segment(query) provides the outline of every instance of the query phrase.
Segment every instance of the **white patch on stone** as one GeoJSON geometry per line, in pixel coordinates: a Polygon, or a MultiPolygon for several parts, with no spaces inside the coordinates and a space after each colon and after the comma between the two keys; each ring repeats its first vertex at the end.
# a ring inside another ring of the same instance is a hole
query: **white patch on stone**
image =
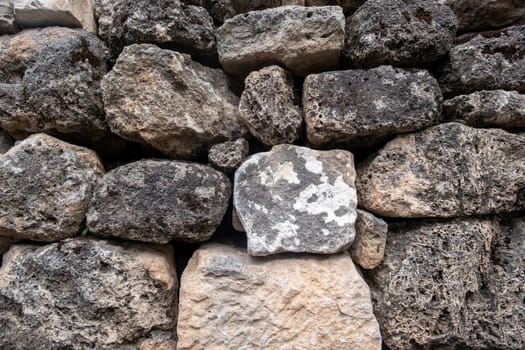
{"type": "Polygon", "coordinates": [[[386,108],[387,108],[387,104],[381,99],[378,99],[373,101],[373,104],[377,110],[382,110],[386,108]]]}
{"type": "Polygon", "coordinates": [[[261,180],[261,184],[266,186],[270,186],[274,185],[281,180],[285,181],[291,184],[300,184],[300,182],[296,172],[294,170],[292,162],[286,162],[279,166],[277,170],[272,170],[271,167],[266,167],[264,171],[259,174],[261,180]]]}
{"type": "Polygon", "coordinates": [[[207,187],[200,186],[195,188],[195,192],[198,196],[206,198],[211,197],[215,195],[215,189],[213,186],[207,187]]]}

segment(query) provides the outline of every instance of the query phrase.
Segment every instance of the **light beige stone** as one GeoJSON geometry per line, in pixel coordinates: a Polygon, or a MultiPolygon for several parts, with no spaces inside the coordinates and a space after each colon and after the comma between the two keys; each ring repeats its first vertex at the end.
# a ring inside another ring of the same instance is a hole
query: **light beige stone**
{"type": "Polygon", "coordinates": [[[388,226],[386,222],[370,213],[363,210],[357,209],[356,231],[356,235],[350,250],[351,256],[354,262],[366,269],[372,269],[378,266],[383,259],[387,236],[388,226]]]}

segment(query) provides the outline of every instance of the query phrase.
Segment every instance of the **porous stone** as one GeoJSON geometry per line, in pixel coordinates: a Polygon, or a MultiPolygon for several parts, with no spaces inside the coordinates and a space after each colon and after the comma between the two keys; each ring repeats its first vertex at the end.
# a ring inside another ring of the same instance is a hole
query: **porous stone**
{"type": "Polygon", "coordinates": [[[302,114],[299,108],[295,103],[294,84],[291,74],[279,66],[270,66],[254,72],[250,73],[245,80],[245,87],[240,100],[239,109],[243,120],[252,134],[260,141],[267,146],[271,146],[283,143],[292,143],[300,137],[302,126],[302,114]]]}
{"type": "Polygon", "coordinates": [[[339,64],[339,58],[344,39],[344,15],[341,8],[337,6],[315,7],[309,8],[301,6],[284,6],[277,8],[250,12],[227,20],[216,32],[219,60],[225,71],[233,75],[245,76],[252,71],[271,65],[278,64],[289,70],[295,75],[305,75],[315,72],[337,68],[339,64]]]}
{"type": "Polygon", "coordinates": [[[249,254],[259,256],[285,252],[303,252],[329,254],[347,249],[355,237],[356,204],[355,173],[353,157],[350,152],[340,150],[324,151],[316,151],[308,148],[284,144],[273,147],[271,151],[253,155],[239,167],[235,174],[234,197],[234,207],[247,234],[249,254]]]}
{"type": "Polygon", "coordinates": [[[388,226],[386,222],[370,213],[363,210],[357,209],[356,231],[356,235],[350,250],[351,256],[353,261],[366,269],[375,269],[383,259],[385,246],[387,238],[388,226]]]}
{"type": "Polygon", "coordinates": [[[241,138],[234,141],[227,141],[223,143],[217,144],[210,148],[208,155],[208,160],[211,165],[217,169],[226,173],[229,174],[235,171],[240,165],[249,155],[249,145],[246,139],[241,138]]]}
{"type": "Polygon", "coordinates": [[[376,214],[392,217],[451,217],[516,211],[525,209],[525,138],[499,129],[475,129],[459,123],[445,123],[416,133],[399,136],[390,142],[374,156],[358,166],[358,177],[356,183],[360,206],[376,214]]]}
{"type": "Polygon", "coordinates": [[[352,148],[372,146],[395,134],[421,129],[435,124],[441,114],[442,95],[437,81],[425,70],[406,70],[384,65],[370,70],[352,70],[328,72],[308,76],[305,80],[303,90],[303,101],[308,141],[314,145],[339,145],[352,148]]]}
{"type": "Polygon", "coordinates": [[[497,90],[485,90],[466,95],[457,96],[444,102],[444,115],[446,120],[458,120],[468,125],[478,127],[500,127],[504,128],[525,127],[525,95],[515,91],[497,90]]]}
{"type": "Polygon", "coordinates": [[[409,66],[419,66],[436,61],[445,55],[452,47],[457,28],[457,19],[450,8],[433,0],[367,0],[346,22],[346,30],[344,56],[356,67],[370,67],[382,65],[409,66]]]}
{"type": "Polygon", "coordinates": [[[19,29],[15,22],[14,15],[13,0],[5,0],[0,3],[0,35],[7,34],[11,34],[16,33],[19,29]]]}
{"type": "Polygon", "coordinates": [[[52,26],[58,26],[78,28],[82,28],[93,33],[97,33],[97,27],[94,16],[94,0],[14,0],[14,12],[16,23],[24,28],[28,28],[52,26]]]}
{"type": "Polygon", "coordinates": [[[345,14],[349,14],[352,13],[360,6],[366,1],[364,0],[305,0],[306,6],[319,6],[334,5],[342,7],[345,14]]]}
{"type": "Polygon", "coordinates": [[[380,323],[385,342],[391,350],[439,349],[447,350],[460,349],[522,349],[525,345],[525,326],[522,321],[525,317],[525,306],[523,302],[523,281],[525,277],[524,249],[525,233],[525,220],[521,219],[492,220],[460,219],[443,222],[428,221],[390,225],[385,257],[382,264],[370,274],[375,313],[380,323]]]}
{"type": "Polygon", "coordinates": [[[0,154],[2,154],[6,152],[13,146],[14,142],[13,138],[5,131],[0,129],[0,154]]]}
{"type": "Polygon", "coordinates": [[[450,58],[440,73],[439,81],[444,95],[449,97],[461,94],[468,94],[476,91],[501,89],[508,90],[515,90],[521,93],[525,93],[525,26],[516,26],[500,30],[479,33],[466,42],[460,43],[452,48],[450,52],[450,58]]]}
{"type": "Polygon", "coordinates": [[[227,209],[231,192],[231,183],[224,174],[208,166],[178,161],[142,160],[119,167],[109,172],[101,179],[94,192],[87,217],[87,226],[95,236],[112,237],[149,242],[164,243],[174,240],[195,242],[208,240],[220,223],[227,209]]]}
{"type": "Polygon", "coordinates": [[[159,337],[157,333],[162,332],[164,336],[173,338],[176,316],[178,283],[171,249],[165,247],[77,238],[43,246],[29,245],[15,245],[6,253],[0,274],[0,327],[2,331],[0,345],[1,349],[87,349],[126,350],[139,349],[138,345],[159,337]]]}
{"type": "Polygon", "coordinates": [[[118,55],[126,45],[145,43],[161,45],[180,51],[191,54],[197,58],[205,60],[216,61],[216,49],[213,20],[205,9],[199,6],[187,5],[183,1],[175,0],[114,0],[110,2],[106,0],[97,0],[96,11],[98,18],[99,28],[98,35],[107,42],[113,54],[118,55]]]}
{"type": "Polygon", "coordinates": [[[0,235],[23,239],[29,239],[37,241],[54,241],[77,235],[85,218],[88,204],[95,186],[104,173],[104,169],[95,152],[82,147],[69,144],[44,134],[35,134],[18,143],[6,153],[0,156],[0,226],[0,235]]]}
{"type": "Polygon", "coordinates": [[[245,13],[251,11],[261,10],[274,7],[278,7],[282,5],[286,5],[283,0],[190,0],[186,3],[203,7],[207,10],[217,24],[222,24],[227,19],[233,17],[238,14],[245,13]]]}
{"type": "Polygon", "coordinates": [[[108,68],[109,52],[103,43],[94,35],[83,30],[57,27],[27,30],[11,36],[0,36],[0,126],[17,138],[23,138],[29,133],[46,132],[76,143],[95,144],[108,134],[109,130],[105,122],[100,83],[108,68]]]}
{"type": "Polygon", "coordinates": [[[196,251],[182,274],[177,332],[178,338],[177,349],[260,349],[264,348],[289,350],[294,349],[381,349],[381,337],[378,325],[372,312],[369,289],[357,271],[347,253],[326,256],[300,255],[285,255],[278,258],[252,258],[242,249],[216,244],[209,244],[196,251]]]}
{"type": "Polygon", "coordinates": [[[525,23],[525,3],[521,0],[500,0],[496,1],[492,0],[438,0],[442,3],[446,4],[453,10],[457,17],[459,22],[459,32],[470,32],[495,28],[499,28],[515,24],[521,24],[525,23]]]}
{"type": "Polygon", "coordinates": [[[169,156],[191,158],[205,155],[209,147],[217,143],[242,137],[248,132],[240,118],[238,108],[239,98],[229,89],[229,80],[225,73],[218,69],[209,68],[191,60],[190,56],[169,50],[164,50],[152,45],[130,45],[124,49],[113,68],[104,78],[102,85],[103,97],[108,124],[113,132],[126,139],[148,144],[169,156]]]}

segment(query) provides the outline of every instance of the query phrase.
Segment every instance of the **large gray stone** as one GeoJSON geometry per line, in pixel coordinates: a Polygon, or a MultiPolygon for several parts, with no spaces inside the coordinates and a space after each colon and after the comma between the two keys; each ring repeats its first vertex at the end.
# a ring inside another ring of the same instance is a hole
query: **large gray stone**
{"type": "Polygon", "coordinates": [[[109,53],[103,42],[94,35],[79,29],[50,27],[42,29],[27,30],[11,36],[0,36],[0,126],[17,138],[23,138],[29,133],[45,132],[78,143],[95,145],[110,132],[105,121],[100,83],[108,68],[109,53]]]}
{"type": "Polygon", "coordinates": [[[446,120],[458,120],[463,122],[468,125],[478,127],[499,127],[504,128],[525,127],[525,95],[515,91],[495,90],[485,90],[466,95],[457,96],[444,102],[444,115],[446,120]]]}
{"type": "Polygon", "coordinates": [[[445,123],[416,133],[399,136],[390,142],[374,156],[359,165],[356,183],[360,206],[379,215],[394,217],[450,217],[507,212],[525,210],[525,137],[498,129],[475,129],[459,123],[445,123]]]}
{"type": "Polygon", "coordinates": [[[315,72],[338,68],[339,58],[344,39],[344,16],[341,8],[335,6],[319,7],[285,6],[277,8],[250,12],[227,20],[217,31],[217,47],[220,61],[225,71],[233,75],[245,76],[252,71],[271,65],[278,64],[289,70],[295,75],[305,75],[315,72]]]}
{"type": "Polygon", "coordinates": [[[346,22],[346,31],[344,55],[355,67],[370,67],[388,64],[398,66],[419,66],[436,61],[445,56],[452,46],[457,28],[457,19],[449,7],[441,4],[436,0],[367,0],[346,22]]]}
{"type": "Polygon", "coordinates": [[[351,148],[371,146],[392,135],[424,128],[436,123],[441,113],[442,96],[437,82],[426,70],[408,70],[384,66],[367,70],[354,70],[327,72],[308,76],[305,80],[303,90],[303,101],[308,141],[315,145],[340,145],[351,148]]]}
{"type": "Polygon", "coordinates": [[[23,239],[29,239],[37,241],[54,241],[77,235],[85,218],[88,204],[96,184],[103,174],[104,169],[95,152],[82,147],[69,144],[44,134],[36,134],[20,142],[0,157],[0,235],[23,239]]]}
{"type": "Polygon", "coordinates": [[[246,231],[248,239],[248,252],[252,255],[266,255],[284,252],[303,252],[329,254],[347,249],[354,239],[357,201],[354,184],[355,176],[353,157],[350,152],[340,150],[324,151],[316,151],[308,148],[284,144],[273,147],[269,152],[255,154],[242,164],[235,174],[234,195],[234,206],[242,225],[246,231]]]}
{"type": "Polygon", "coordinates": [[[18,31],[18,26],[16,25],[14,17],[13,0],[3,0],[0,4],[0,35],[7,34],[12,34],[18,31]]]}
{"type": "Polygon", "coordinates": [[[385,246],[387,238],[388,226],[386,222],[370,213],[363,210],[357,209],[356,232],[355,239],[351,246],[350,253],[353,261],[366,269],[375,269],[383,259],[385,246]]]}
{"type": "Polygon", "coordinates": [[[130,45],[124,49],[112,70],[104,78],[102,85],[104,103],[108,124],[114,133],[126,139],[148,144],[169,156],[191,158],[205,155],[208,149],[214,144],[229,140],[234,140],[245,135],[248,131],[240,118],[238,108],[239,99],[229,88],[229,80],[225,73],[218,69],[209,68],[191,60],[190,56],[169,50],[164,50],[152,45],[130,45]]]}
{"type": "Polygon", "coordinates": [[[377,322],[372,312],[369,290],[347,253],[324,256],[290,254],[274,258],[253,258],[242,249],[216,244],[208,244],[196,251],[182,275],[177,330],[178,339],[177,350],[194,349],[330,349],[381,350],[381,336],[377,322]]]}
{"type": "MultiPolygon", "coordinates": [[[[2,332],[0,339],[0,348],[17,350],[28,349],[58,349],[145,350],[148,343],[173,344],[177,305],[177,292],[178,284],[172,251],[167,247],[77,238],[43,246],[29,245],[15,245],[5,254],[0,276],[0,328],[2,332]]],[[[171,349],[160,345],[157,349],[171,349]]]]}
{"type": "Polygon", "coordinates": [[[4,130],[0,130],[0,154],[2,154],[6,152],[13,146],[14,142],[13,138],[4,130]]]}
{"type": "Polygon", "coordinates": [[[439,80],[443,93],[446,97],[462,94],[468,94],[480,90],[493,90],[497,89],[514,90],[525,94],[525,26],[516,26],[500,30],[479,33],[466,42],[457,45],[450,50],[450,58],[442,70],[439,80]]]}
{"type": "Polygon", "coordinates": [[[525,278],[525,220],[521,218],[496,220],[460,219],[443,222],[425,221],[390,225],[385,257],[382,264],[370,273],[375,312],[380,322],[385,343],[393,350],[430,349],[450,350],[461,349],[519,350],[525,348],[525,305],[523,301],[523,282],[525,278]]]}
{"type": "Polygon", "coordinates": [[[253,135],[264,144],[268,146],[276,145],[282,143],[292,143],[298,139],[301,135],[303,118],[300,108],[295,104],[294,83],[292,77],[289,72],[278,66],[270,66],[257,71],[251,72],[245,80],[245,87],[240,100],[239,109],[243,120],[253,135]]]}
{"type": "Polygon", "coordinates": [[[94,192],[87,217],[87,225],[93,234],[104,237],[112,237],[149,242],[164,243],[174,240],[195,242],[208,240],[220,223],[227,209],[231,192],[231,183],[225,175],[211,167],[199,164],[176,161],[142,160],[119,167],[109,172],[101,179],[94,192]]]}

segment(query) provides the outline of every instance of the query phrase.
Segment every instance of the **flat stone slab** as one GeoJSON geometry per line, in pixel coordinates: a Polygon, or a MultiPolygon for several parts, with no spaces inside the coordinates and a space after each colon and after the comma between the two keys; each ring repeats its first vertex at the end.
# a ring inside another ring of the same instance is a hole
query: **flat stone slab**
{"type": "Polygon", "coordinates": [[[354,238],[357,200],[354,184],[355,176],[353,157],[350,152],[340,150],[324,151],[316,151],[308,148],[282,144],[273,147],[271,151],[253,155],[239,167],[235,174],[234,195],[234,206],[241,223],[245,230],[248,238],[248,251],[250,255],[266,255],[284,252],[304,252],[324,254],[330,254],[348,249],[354,238]]]}

